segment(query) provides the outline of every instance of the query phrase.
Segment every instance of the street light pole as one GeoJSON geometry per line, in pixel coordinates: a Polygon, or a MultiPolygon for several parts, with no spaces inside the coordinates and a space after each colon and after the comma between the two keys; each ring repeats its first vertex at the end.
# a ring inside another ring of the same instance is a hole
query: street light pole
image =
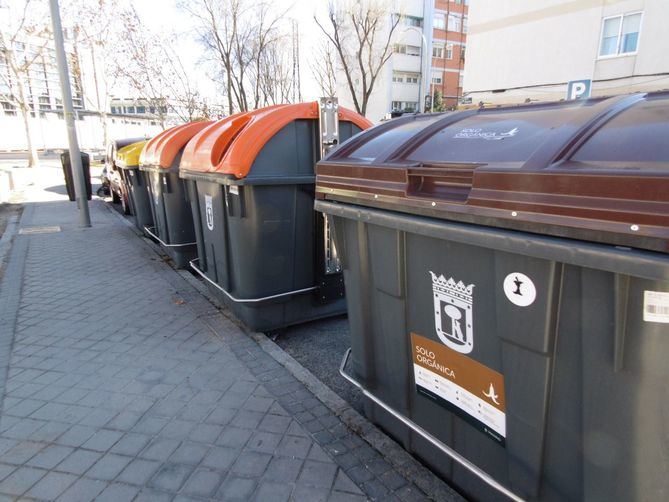
{"type": "Polygon", "coordinates": [[[421,29],[420,31],[416,26],[410,26],[403,30],[404,32],[412,30],[416,31],[421,37],[422,45],[423,47],[421,51],[420,62],[420,82],[418,103],[419,107],[418,110],[421,114],[424,106],[424,90],[425,86],[423,73],[424,65],[423,61],[424,55],[428,50],[428,45],[427,40],[421,29]]]}
{"type": "Polygon", "coordinates": [[[50,0],[50,7],[57,64],[59,72],[62,95],[64,115],[67,127],[70,159],[74,181],[75,196],[79,210],[79,223],[81,227],[91,227],[86,187],[74,119],[74,114],[68,67],[64,46],[64,42],[58,0],[50,0]]]}

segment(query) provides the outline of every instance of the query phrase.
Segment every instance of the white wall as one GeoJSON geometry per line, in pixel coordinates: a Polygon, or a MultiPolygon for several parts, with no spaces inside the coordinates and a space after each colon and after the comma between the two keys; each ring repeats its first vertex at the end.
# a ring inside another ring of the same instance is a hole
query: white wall
{"type": "MultiPolygon", "coordinates": [[[[473,102],[519,102],[526,98],[544,100],[565,98],[567,81],[580,79],[601,80],[669,71],[669,38],[667,34],[669,15],[669,3],[665,0],[536,0],[530,2],[520,2],[512,0],[475,0],[470,4],[466,71],[464,81],[464,92],[472,97],[473,102]],[[637,55],[598,59],[599,43],[603,17],[639,11],[644,11],[637,55]],[[511,90],[510,87],[543,86],[532,89],[511,90]],[[502,93],[490,93],[495,89],[509,89],[502,93]]],[[[640,78],[593,83],[593,95],[617,93],[666,88],[668,79],[640,78]]]]}
{"type": "MultiPolygon", "coordinates": [[[[55,114],[47,114],[45,118],[30,118],[33,141],[37,149],[56,149],[67,148],[67,133],[65,121],[59,120],[55,114]]],[[[23,151],[27,149],[23,121],[20,115],[14,116],[0,115],[0,130],[4,133],[0,134],[0,151],[23,151]]],[[[131,120],[141,125],[130,124],[130,119],[114,118],[108,117],[108,131],[109,139],[132,137],[152,137],[161,131],[160,126],[151,126],[149,121],[131,120]]],[[[87,115],[81,120],[75,121],[80,148],[84,150],[93,150],[104,149],[102,123],[100,117],[87,115]]]]}

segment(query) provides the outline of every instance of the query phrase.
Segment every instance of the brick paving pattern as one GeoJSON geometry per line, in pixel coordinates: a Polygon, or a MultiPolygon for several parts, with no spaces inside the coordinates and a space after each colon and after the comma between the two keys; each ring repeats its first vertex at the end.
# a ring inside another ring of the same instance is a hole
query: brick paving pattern
{"type": "Polygon", "coordinates": [[[175,272],[99,201],[92,201],[93,229],[77,229],[73,204],[54,202],[27,205],[20,226],[61,225],[59,233],[16,235],[0,285],[0,499],[73,500],[258,500],[285,501],[429,500],[425,494],[397,471],[375,450],[357,436],[297,380],[175,272]]]}

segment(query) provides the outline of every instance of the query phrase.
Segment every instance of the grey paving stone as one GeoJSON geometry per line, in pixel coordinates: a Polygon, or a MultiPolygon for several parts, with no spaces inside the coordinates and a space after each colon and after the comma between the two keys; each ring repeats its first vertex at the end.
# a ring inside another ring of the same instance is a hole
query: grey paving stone
{"type": "Polygon", "coordinates": [[[110,420],[106,425],[107,428],[117,430],[123,431],[127,431],[133,428],[141,418],[142,414],[135,412],[127,411],[123,411],[110,420]]]}
{"type": "Polygon", "coordinates": [[[249,477],[258,477],[262,475],[272,457],[267,454],[251,451],[243,451],[236,460],[231,470],[237,474],[249,477]]]}
{"type": "Polygon", "coordinates": [[[216,496],[216,499],[228,501],[246,501],[250,499],[256,487],[256,482],[251,479],[242,478],[235,476],[228,476],[221,486],[216,496]]]}
{"type": "Polygon", "coordinates": [[[85,474],[85,477],[109,481],[114,480],[127,465],[131,461],[131,457],[123,456],[111,453],[107,453],[94,464],[85,474]]]}
{"type": "Polygon", "coordinates": [[[167,460],[178,447],[180,445],[180,441],[172,439],[160,438],[155,438],[139,455],[140,457],[152,460],[158,460],[163,461],[167,460]]]}
{"type": "Polygon", "coordinates": [[[16,469],[17,467],[13,465],[5,464],[0,463],[0,482],[4,479],[16,469]]]}
{"type": "Polygon", "coordinates": [[[227,426],[217,441],[218,445],[236,448],[242,448],[248,441],[252,435],[252,431],[247,430],[232,426],[227,426]]]}
{"type": "Polygon", "coordinates": [[[297,478],[303,464],[303,460],[283,457],[275,457],[270,460],[268,467],[262,477],[264,480],[276,482],[293,483],[297,478]]]}
{"type": "Polygon", "coordinates": [[[67,431],[72,425],[64,423],[58,422],[47,422],[44,426],[39,429],[32,434],[31,439],[36,441],[49,442],[54,442],[59,437],[67,431]]]}
{"type": "MultiPolygon", "coordinates": [[[[328,498],[328,502],[364,502],[369,499],[363,495],[357,495],[346,492],[342,492],[334,490],[328,498]]],[[[385,502],[391,502],[391,500],[387,497],[381,499],[385,502]]]]}
{"type": "Polygon", "coordinates": [[[79,425],[74,425],[66,432],[64,434],[57,438],[56,442],[63,445],[76,447],[80,446],[91,438],[96,433],[96,429],[92,427],[79,425]]]}
{"type": "Polygon", "coordinates": [[[277,454],[285,456],[299,458],[303,459],[307,457],[312,445],[311,439],[285,435],[281,441],[277,449],[277,454]]]}
{"type": "Polygon", "coordinates": [[[161,462],[141,459],[136,459],[131,461],[128,465],[118,477],[116,481],[121,481],[129,484],[141,486],[145,485],[158,469],[161,465],[161,462]]]}
{"type": "Polygon", "coordinates": [[[192,428],[188,436],[191,441],[199,442],[209,444],[214,444],[223,431],[223,427],[221,426],[210,424],[203,424],[201,423],[192,428]]]}
{"type": "Polygon", "coordinates": [[[65,491],[57,500],[64,502],[87,502],[92,500],[101,492],[105,489],[107,485],[105,482],[83,478],[80,478],[65,491]]]}
{"type": "Polygon", "coordinates": [[[149,488],[143,488],[133,502],[168,502],[172,501],[173,497],[172,493],[156,490],[149,488]]]}
{"type": "Polygon", "coordinates": [[[153,435],[158,433],[168,424],[169,420],[164,417],[155,417],[145,416],[133,427],[132,431],[139,433],[149,434],[153,435]]]}
{"type": "Polygon", "coordinates": [[[184,442],[174,451],[169,460],[173,463],[196,465],[200,463],[209,450],[208,446],[192,442],[184,442]]]}
{"type": "Polygon", "coordinates": [[[132,501],[139,492],[139,488],[118,483],[112,483],[104,489],[104,491],[94,500],[97,502],[117,502],[132,501]]]}
{"type": "Polygon", "coordinates": [[[77,476],[70,474],[54,472],[49,472],[29,490],[26,494],[27,497],[43,500],[54,500],[64,491],[77,480],[77,476]]]}
{"type": "Polygon", "coordinates": [[[329,488],[332,486],[337,470],[337,465],[331,462],[327,463],[314,461],[310,460],[306,460],[301,473],[298,479],[298,483],[304,485],[329,488]]]}
{"type": "Polygon", "coordinates": [[[257,502],[264,502],[268,501],[277,502],[285,502],[289,500],[293,489],[293,485],[273,482],[262,482],[258,487],[255,494],[254,499],[257,502]]]}
{"type": "Polygon", "coordinates": [[[124,455],[135,456],[147,446],[151,438],[150,436],[142,434],[130,433],[126,433],[110,450],[110,452],[124,455]]]}
{"type": "Polygon", "coordinates": [[[0,483],[0,493],[16,496],[19,496],[23,494],[39,481],[47,472],[46,470],[38,469],[30,467],[20,467],[13,472],[0,483]]]}
{"type": "Polygon", "coordinates": [[[213,468],[223,470],[228,470],[240,454],[240,450],[232,448],[214,446],[209,451],[202,461],[202,465],[213,468]]]}
{"type": "Polygon", "coordinates": [[[117,431],[103,429],[99,430],[82,445],[83,448],[98,451],[107,451],[121,438],[123,434],[117,431]]]}
{"type": "Polygon", "coordinates": [[[247,443],[246,445],[246,449],[272,454],[274,452],[282,439],[282,435],[269,432],[264,432],[255,432],[247,443]]]}
{"type": "Polygon", "coordinates": [[[20,465],[25,463],[39,452],[45,447],[45,443],[40,443],[28,441],[22,441],[3,453],[2,456],[2,461],[6,463],[20,465]]]}
{"type": "Polygon", "coordinates": [[[301,485],[297,485],[294,489],[290,500],[297,502],[299,501],[320,502],[326,502],[330,494],[330,490],[329,488],[301,485]]]}
{"type": "Polygon", "coordinates": [[[150,485],[154,488],[174,492],[178,491],[193,470],[192,466],[173,464],[164,464],[153,477],[150,482],[150,485]]]}
{"type": "Polygon", "coordinates": [[[267,414],[263,419],[259,425],[258,429],[279,434],[284,434],[287,430],[291,422],[291,418],[277,415],[267,414]]]}
{"type": "Polygon", "coordinates": [[[56,467],[56,470],[79,475],[84,473],[102,457],[102,453],[86,450],[78,449],[72,453],[56,467]]]}
{"type": "Polygon", "coordinates": [[[25,463],[30,466],[46,469],[52,469],[75,450],[71,447],[56,445],[49,445],[25,463]]]}
{"type": "Polygon", "coordinates": [[[183,488],[183,492],[191,495],[208,498],[214,495],[224,476],[222,472],[204,468],[198,468],[190,477],[183,488]]]}

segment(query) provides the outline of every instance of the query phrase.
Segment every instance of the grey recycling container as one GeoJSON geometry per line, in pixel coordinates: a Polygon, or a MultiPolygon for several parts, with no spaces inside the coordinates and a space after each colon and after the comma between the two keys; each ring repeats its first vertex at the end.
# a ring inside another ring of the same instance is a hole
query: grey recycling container
{"type": "Polygon", "coordinates": [[[126,146],[117,151],[115,163],[118,169],[121,182],[124,186],[123,189],[127,196],[130,212],[137,228],[142,231],[147,227],[153,227],[153,220],[150,197],[148,189],[148,176],[139,170],[139,161],[141,152],[148,141],[144,140],[126,146]]]}
{"type": "Polygon", "coordinates": [[[665,500],[669,491],[669,423],[667,412],[669,363],[669,93],[643,93],[617,97],[402,117],[363,132],[317,165],[316,209],[333,218],[335,238],[345,277],[352,347],[342,363],[342,374],[365,393],[365,413],[465,495],[476,500],[665,500]]]}
{"type": "Polygon", "coordinates": [[[168,129],[151,139],[143,149],[140,159],[140,169],[146,176],[150,195],[153,227],[146,226],[145,231],[159,242],[164,251],[170,256],[178,268],[187,267],[190,260],[196,256],[196,242],[192,216],[186,189],[178,173],[179,165],[184,148],[191,138],[212,122],[200,121],[183,124],[168,129]]]}
{"type": "MultiPolygon", "coordinates": [[[[72,170],[72,165],[70,159],[70,154],[68,150],[60,154],[62,168],[66,184],[66,189],[69,200],[74,202],[76,199],[76,195],[74,183],[74,178],[72,170]]],[[[81,160],[86,191],[87,200],[91,200],[92,192],[90,173],[90,158],[88,154],[84,152],[81,152],[81,160]]]]}
{"type": "MultiPolygon", "coordinates": [[[[192,263],[193,269],[203,277],[213,292],[251,329],[266,331],[345,312],[343,280],[330,242],[326,218],[314,212],[314,164],[320,158],[319,139],[319,107],[317,102],[279,105],[230,116],[213,124],[192,139],[186,147],[180,166],[180,176],[187,181],[198,244],[198,256],[192,263]]],[[[371,125],[364,117],[344,109],[339,109],[339,136],[343,141],[371,125]]]]}

